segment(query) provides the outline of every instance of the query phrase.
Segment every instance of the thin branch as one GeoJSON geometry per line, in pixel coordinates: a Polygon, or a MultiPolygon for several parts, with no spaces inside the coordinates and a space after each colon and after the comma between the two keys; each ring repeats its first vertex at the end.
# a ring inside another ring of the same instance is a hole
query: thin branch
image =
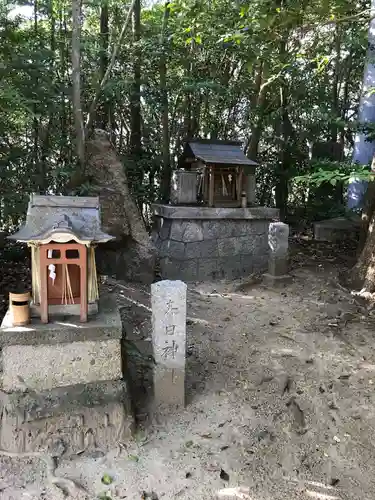
{"type": "Polygon", "coordinates": [[[85,135],[91,126],[93,121],[97,104],[101,93],[104,87],[107,82],[111,72],[114,66],[116,58],[120,48],[122,40],[125,34],[127,28],[131,19],[131,15],[135,6],[137,0],[133,0],[130,6],[124,23],[116,44],[111,55],[111,59],[109,63],[106,71],[98,87],[95,95],[90,105],[85,127],[85,135]]]}
{"type": "Polygon", "coordinates": [[[281,77],[285,69],[285,66],[283,69],[276,74],[271,77],[265,82],[261,85],[260,90],[261,93],[264,89],[266,87],[272,83],[272,82],[276,80],[280,77],[281,77]]]}
{"type": "MultiPolygon", "coordinates": [[[[334,23],[334,24],[338,23],[351,21],[371,13],[371,9],[367,9],[365,10],[360,12],[352,15],[330,20],[324,24],[329,24],[334,23]]],[[[373,14],[370,18],[371,21],[375,16],[375,14],[373,14]]]]}
{"type": "Polygon", "coordinates": [[[320,27],[342,23],[350,22],[356,20],[364,21],[369,22],[375,19],[375,14],[373,14],[367,19],[367,15],[371,13],[373,9],[367,9],[360,12],[349,16],[345,16],[340,18],[329,19],[329,20],[323,22],[305,26],[302,26],[303,29],[312,30],[320,27]]]}

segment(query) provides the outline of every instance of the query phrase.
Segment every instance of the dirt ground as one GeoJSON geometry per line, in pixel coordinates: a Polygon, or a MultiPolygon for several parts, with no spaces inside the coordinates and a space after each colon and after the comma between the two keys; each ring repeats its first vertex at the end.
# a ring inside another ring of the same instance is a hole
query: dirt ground
{"type": "MultiPolygon", "coordinates": [[[[157,424],[145,420],[148,375],[133,383],[138,396],[138,419],[142,425],[133,442],[120,445],[106,456],[101,453],[60,461],[55,475],[75,480],[89,493],[78,492],[75,498],[104,499],[204,500],[215,499],[276,500],[311,499],[340,500],[373,500],[375,496],[375,364],[373,308],[354,297],[336,283],[337,274],[345,268],[345,262],[332,258],[318,259],[315,251],[310,255],[295,253],[292,271],[293,281],[283,288],[271,289],[256,281],[208,283],[188,287],[187,406],[184,410],[169,416],[157,424]],[[104,474],[110,476],[112,483],[106,486],[101,482],[104,474]]],[[[44,461],[34,459],[11,459],[3,457],[0,462],[0,500],[58,500],[64,498],[60,489],[47,485],[44,461]]],[[[113,293],[117,293],[122,311],[141,310],[148,316],[149,293],[133,285],[116,286],[112,282],[113,293]]],[[[147,326],[132,331],[133,338],[144,353],[151,344],[147,326]]]]}

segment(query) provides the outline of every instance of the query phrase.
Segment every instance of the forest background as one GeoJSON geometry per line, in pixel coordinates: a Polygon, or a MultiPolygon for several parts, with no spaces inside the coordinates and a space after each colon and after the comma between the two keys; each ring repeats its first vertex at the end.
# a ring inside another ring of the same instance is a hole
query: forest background
{"type": "Polygon", "coordinates": [[[77,177],[85,163],[85,141],[93,128],[106,129],[126,170],[130,188],[148,224],[150,220],[148,207],[156,199],[168,199],[168,179],[187,138],[195,137],[240,140],[248,157],[258,161],[257,178],[257,198],[261,205],[278,206],[283,219],[300,224],[345,213],[345,183],[349,179],[355,136],[359,129],[358,112],[368,43],[367,34],[371,12],[369,2],[344,0],[177,0],[173,2],[141,4],[141,0],[126,3],[114,0],[45,0],[10,2],[2,1],[0,7],[0,224],[4,230],[16,226],[25,214],[29,192],[91,194],[90,172],[77,177]],[[306,175],[315,181],[306,183],[306,175]]]}

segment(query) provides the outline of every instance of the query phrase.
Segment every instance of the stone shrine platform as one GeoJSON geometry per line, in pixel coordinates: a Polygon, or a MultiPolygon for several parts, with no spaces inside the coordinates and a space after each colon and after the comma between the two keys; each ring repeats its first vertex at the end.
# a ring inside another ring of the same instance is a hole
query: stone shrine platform
{"type": "Polygon", "coordinates": [[[186,281],[196,281],[213,280],[225,278],[234,279],[253,272],[260,272],[267,269],[268,261],[268,229],[270,222],[279,219],[279,210],[265,207],[239,208],[216,208],[196,206],[179,206],[155,204],[153,208],[155,223],[155,228],[153,232],[153,240],[159,254],[162,279],[180,279],[186,281]]]}
{"type": "Polygon", "coordinates": [[[79,323],[79,317],[59,316],[51,318],[51,323],[45,324],[34,318],[29,326],[11,327],[10,312],[4,318],[0,333],[1,362],[2,366],[0,400],[0,447],[13,452],[36,451],[40,449],[54,449],[58,445],[66,456],[90,448],[109,449],[130,436],[133,423],[130,399],[123,376],[123,365],[121,349],[122,325],[115,298],[107,294],[100,299],[98,315],[84,323],[79,323]]]}
{"type": "Polygon", "coordinates": [[[349,218],[339,217],[313,223],[314,225],[314,239],[320,241],[336,242],[348,239],[358,239],[361,226],[361,221],[360,217],[353,217],[349,218]]]}

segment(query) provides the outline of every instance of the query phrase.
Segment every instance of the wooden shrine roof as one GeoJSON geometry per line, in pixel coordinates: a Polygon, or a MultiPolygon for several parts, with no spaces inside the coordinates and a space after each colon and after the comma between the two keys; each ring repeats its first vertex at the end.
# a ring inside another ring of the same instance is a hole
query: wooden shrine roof
{"type": "Polygon", "coordinates": [[[195,139],[186,143],[183,155],[184,158],[193,157],[202,161],[207,164],[216,164],[237,166],[256,166],[258,164],[252,160],[248,159],[244,153],[240,142],[228,141],[199,140],[195,139]]]}
{"type": "Polygon", "coordinates": [[[112,236],[102,231],[101,226],[99,197],[53,196],[46,196],[31,194],[25,223],[16,233],[9,237],[9,239],[25,242],[37,242],[52,238],[53,234],[62,234],[71,235],[76,239],[84,243],[96,243],[105,242],[114,238],[112,236]]]}

